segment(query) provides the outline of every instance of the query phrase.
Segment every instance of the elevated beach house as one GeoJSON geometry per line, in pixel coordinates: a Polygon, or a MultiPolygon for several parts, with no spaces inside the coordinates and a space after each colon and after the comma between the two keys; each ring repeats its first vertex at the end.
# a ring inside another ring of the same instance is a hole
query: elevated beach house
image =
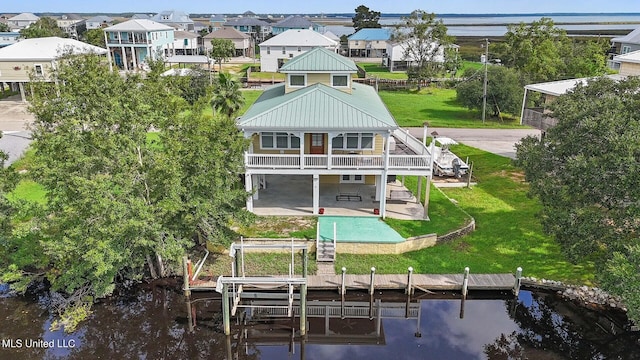
{"type": "Polygon", "coordinates": [[[426,177],[427,189],[432,172],[431,150],[400,128],[373,87],[351,81],[357,69],[353,61],[322,47],[317,47],[288,61],[279,70],[286,75],[286,82],[267,89],[237,122],[237,126],[252,143],[245,155],[245,188],[254,195],[248,197],[246,206],[249,211],[254,211],[254,199],[259,199],[260,191],[269,191],[278,186],[278,178],[304,184],[302,193],[296,195],[292,188],[281,189],[289,199],[298,195],[303,203],[299,208],[309,208],[309,213],[316,214],[334,200],[367,202],[372,212],[385,217],[388,179],[394,179],[396,175],[414,175],[426,177]],[[362,186],[375,187],[375,194],[364,199],[357,189],[362,186]],[[271,179],[268,190],[264,190],[267,176],[271,179]],[[331,193],[322,193],[323,189],[330,189],[331,193]]]}
{"type": "Polygon", "coordinates": [[[151,20],[141,19],[133,19],[108,27],[104,29],[105,42],[107,46],[110,67],[112,68],[114,63],[119,69],[128,70],[134,70],[140,68],[147,58],[155,59],[159,56],[168,56],[174,53],[174,28],[168,26],[151,20]]]}

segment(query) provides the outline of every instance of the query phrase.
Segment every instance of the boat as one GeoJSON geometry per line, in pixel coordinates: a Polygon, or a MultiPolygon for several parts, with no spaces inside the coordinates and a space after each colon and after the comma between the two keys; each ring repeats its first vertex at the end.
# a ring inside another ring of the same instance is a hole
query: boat
{"type": "Polygon", "coordinates": [[[434,137],[435,144],[433,157],[434,157],[433,175],[438,176],[446,176],[460,178],[468,172],[469,166],[450,150],[449,146],[459,144],[454,140],[447,137],[434,137]]]}

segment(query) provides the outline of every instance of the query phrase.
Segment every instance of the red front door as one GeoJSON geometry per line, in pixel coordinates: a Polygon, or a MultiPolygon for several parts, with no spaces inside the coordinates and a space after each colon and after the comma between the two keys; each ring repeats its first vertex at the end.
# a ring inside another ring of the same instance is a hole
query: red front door
{"type": "Polygon", "coordinates": [[[310,153],[313,154],[323,154],[325,153],[324,148],[324,134],[319,134],[313,133],[309,135],[311,135],[310,148],[310,153]]]}

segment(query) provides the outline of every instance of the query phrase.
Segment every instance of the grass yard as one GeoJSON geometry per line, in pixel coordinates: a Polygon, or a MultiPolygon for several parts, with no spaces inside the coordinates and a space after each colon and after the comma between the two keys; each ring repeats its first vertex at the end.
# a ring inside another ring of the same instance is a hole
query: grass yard
{"type": "Polygon", "coordinates": [[[255,222],[249,226],[239,227],[235,230],[238,234],[245,237],[262,238],[297,238],[316,239],[316,234],[317,218],[313,217],[281,216],[258,216],[255,222]]]}
{"type": "Polygon", "coordinates": [[[435,127],[466,128],[521,128],[516,117],[508,118],[503,121],[489,118],[483,125],[480,111],[467,109],[457,103],[455,89],[429,87],[418,91],[414,90],[394,91],[380,91],[379,95],[400,126],[407,127],[422,127],[425,121],[429,122],[430,126],[435,127]]]}
{"type": "Polygon", "coordinates": [[[474,172],[480,183],[472,189],[446,189],[446,194],[457,201],[461,207],[476,219],[476,232],[449,243],[418,251],[399,255],[357,255],[337,254],[336,269],[346,267],[348,273],[367,274],[374,265],[378,273],[405,273],[411,265],[417,273],[462,273],[465,266],[469,266],[472,273],[513,273],[518,266],[522,266],[524,275],[557,280],[578,284],[593,284],[593,264],[587,262],[574,265],[566,260],[555,241],[543,233],[542,227],[537,218],[537,214],[540,208],[538,201],[527,196],[528,185],[523,181],[523,174],[511,165],[510,159],[491,154],[475,148],[460,145],[452,149],[461,157],[469,156],[474,163],[474,172]]]}
{"type": "Polygon", "coordinates": [[[249,108],[257,99],[262,93],[264,91],[260,90],[242,90],[242,93],[244,97],[245,102],[243,106],[240,110],[239,112],[239,116],[245,113],[249,108]]]}
{"type": "Polygon", "coordinates": [[[367,74],[367,78],[374,78],[400,80],[407,80],[407,76],[406,72],[390,72],[387,68],[383,66],[379,63],[357,63],[357,65],[361,67],[365,70],[367,74]]]}

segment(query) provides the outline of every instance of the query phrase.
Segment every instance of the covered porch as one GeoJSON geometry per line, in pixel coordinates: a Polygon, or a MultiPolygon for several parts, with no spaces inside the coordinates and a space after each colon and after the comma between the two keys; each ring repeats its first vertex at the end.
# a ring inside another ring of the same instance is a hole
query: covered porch
{"type": "MultiPolygon", "coordinates": [[[[258,215],[301,216],[310,216],[314,214],[313,193],[313,175],[263,175],[264,181],[260,182],[261,188],[253,199],[253,212],[258,215]]],[[[369,216],[378,216],[373,209],[380,209],[380,198],[376,199],[376,184],[330,183],[319,181],[319,208],[324,209],[323,214],[328,215],[369,216]],[[340,197],[339,194],[356,194],[360,197],[340,197]]],[[[397,180],[389,182],[386,186],[386,216],[391,218],[411,220],[424,220],[425,209],[423,204],[417,201],[408,189],[397,180]]]]}

